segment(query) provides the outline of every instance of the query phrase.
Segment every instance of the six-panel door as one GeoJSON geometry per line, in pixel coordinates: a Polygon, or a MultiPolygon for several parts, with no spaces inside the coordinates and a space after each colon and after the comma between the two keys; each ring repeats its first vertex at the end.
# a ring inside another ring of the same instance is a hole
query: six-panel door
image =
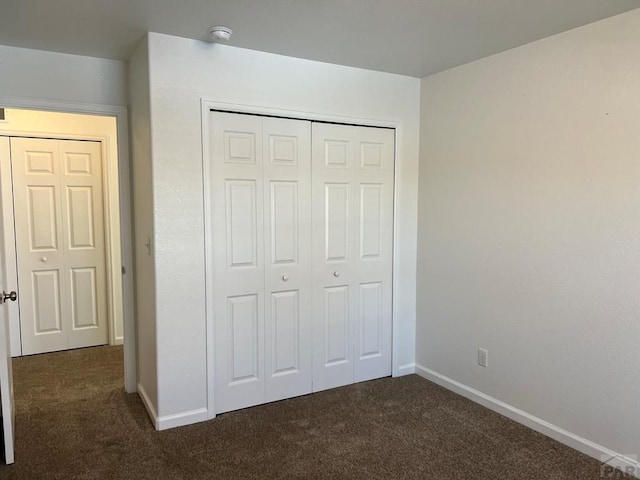
{"type": "Polygon", "coordinates": [[[99,142],[12,138],[11,142],[20,312],[21,331],[23,354],[32,354],[108,343],[102,185],[101,146],[99,142]]]}
{"type": "Polygon", "coordinates": [[[314,246],[313,251],[314,301],[314,391],[391,375],[392,265],[394,145],[394,131],[387,129],[317,123],[313,125],[312,145],[313,213],[314,246]]]}
{"type": "Polygon", "coordinates": [[[212,217],[214,250],[213,255],[214,270],[213,289],[215,325],[215,408],[218,413],[311,392],[311,334],[310,319],[311,297],[310,262],[310,124],[305,122],[221,113],[212,113],[211,120],[212,217]]]}

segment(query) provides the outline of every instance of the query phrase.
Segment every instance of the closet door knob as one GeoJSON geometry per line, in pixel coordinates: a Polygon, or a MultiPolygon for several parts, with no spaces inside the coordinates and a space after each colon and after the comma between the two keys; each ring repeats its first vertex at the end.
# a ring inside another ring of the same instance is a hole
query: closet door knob
{"type": "Polygon", "coordinates": [[[47,262],[47,257],[45,256],[43,256],[40,258],[41,262],[47,262]]]}
{"type": "Polygon", "coordinates": [[[17,295],[16,291],[12,291],[9,293],[3,291],[0,295],[0,304],[4,303],[9,300],[14,301],[18,300],[17,299],[17,295]]]}
{"type": "Polygon", "coordinates": [[[340,272],[336,270],[336,271],[333,272],[333,276],[335,277],[339,277],[340,276],[340,272]]]}
{"type": "Polygon", "coordinates": [[[284,282],[288,281],[288,275],[284,274],[285,275],[281,275],[283,276],[281,277],[283,281],[286,281],[284,282]]]}

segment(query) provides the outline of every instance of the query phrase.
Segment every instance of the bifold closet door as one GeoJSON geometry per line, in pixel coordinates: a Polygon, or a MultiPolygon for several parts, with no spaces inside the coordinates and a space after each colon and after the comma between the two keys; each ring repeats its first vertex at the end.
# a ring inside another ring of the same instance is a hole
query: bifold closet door
{"type": "Polygon", "coordinates": [[[394,155],[394,130],[314,123],[312,134],[313,258],[314,392],[360,381],[391,375],[392,273],[394,155]]]}
{"type": "Polygon", "coordinates": [[[23,355],[104,344],[108,343],[108,323],[107,311],[101,144],[97,142],[22,138],[11,138],[11,146],[18,272],[20,318],[23,355]]]}
{"type": "Polygon", "coordinates": [[[257,116],[212,112],[210,119],[210,142],[213,261],[214,339],[214,373],[215,411],[219,413],[312,392],[311,351],[311,291],[310,150],[310,122],[268,118],[257,116]]]}

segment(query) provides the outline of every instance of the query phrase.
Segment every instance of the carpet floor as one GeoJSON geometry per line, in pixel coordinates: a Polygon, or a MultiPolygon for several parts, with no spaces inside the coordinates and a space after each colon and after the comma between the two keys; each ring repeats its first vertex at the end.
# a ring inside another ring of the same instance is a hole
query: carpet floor
{"type": "Polygon", "coordinates": [[[599,462],[414,375],[380,379],[221,415],[211,421],[156,433],[138,396],[123,392],[122,347],[100,347],[13,359],[16,411],[16,464],[0,466],[0,478],[18,480],[126,479],[181,480],[218,479],[440,479],[453,480],[578,479],[601,479],[599,462]]]}

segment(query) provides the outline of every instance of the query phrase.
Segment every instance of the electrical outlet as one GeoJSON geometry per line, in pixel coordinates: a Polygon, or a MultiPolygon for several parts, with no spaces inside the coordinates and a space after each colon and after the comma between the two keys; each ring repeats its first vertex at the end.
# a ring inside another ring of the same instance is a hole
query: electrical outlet
{"type": "Polygon", "coordinates": [[[478,365],[479,365],[483,367],[488,367],[488,350],[479,347],[478,352],[478,365]]]}

